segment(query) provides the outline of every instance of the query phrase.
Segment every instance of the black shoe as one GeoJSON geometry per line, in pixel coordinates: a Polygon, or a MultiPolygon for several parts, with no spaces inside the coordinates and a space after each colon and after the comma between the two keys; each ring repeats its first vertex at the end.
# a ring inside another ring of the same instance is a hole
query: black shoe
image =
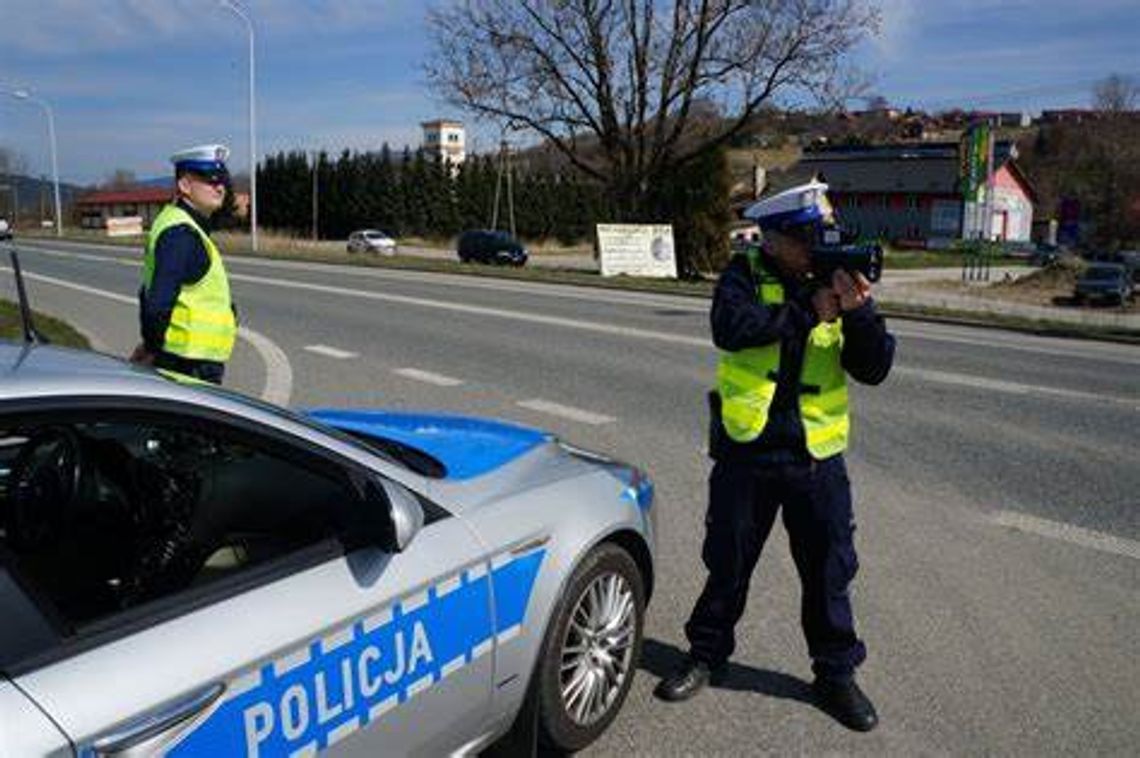
{"type": "Polygon", "coordinates": [[[812,687],[817,703],[823,710],[845,726],[858,732],[869,732],[878,725],[878,717],[873,704],[853,680],[842,681],[817,678],[813,683],[812,687]]]}
{"type": "Polygon", "coordinates": [[[707,663],[689,658],[674,674],[660,681],[654,691],[656,697],[669,702],[674,702],[686,700],[694,696],[711,682],[719,681],[725,672],[727,666],[723,665],[711,667],[707,663]]]}

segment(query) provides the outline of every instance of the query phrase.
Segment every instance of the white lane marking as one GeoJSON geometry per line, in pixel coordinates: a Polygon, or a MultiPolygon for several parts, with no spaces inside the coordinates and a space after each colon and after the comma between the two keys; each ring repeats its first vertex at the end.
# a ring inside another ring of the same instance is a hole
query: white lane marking
{"type": "Polygon", "coordinates": [[[707,348],[711,346],[707,337],[690,337],[669,333],[537,314],[521,311],[470,305],[438,300],[374,292],[341,287],[239,274],[230,274],[229,279],[283,288],[301,290],[436,309],[467,314],[508,319],[515,322],[526,322],[620,336],[657,340],[665,342],[707,348]]]}
{"type": "Polygon", "coordinates": [[[981,336],[975,337],[946,333],[939,325],[927,324],[919,326],[909,323],[893,321],[889,330],[899,338],[959,344],[1047,355],[1060,358],[1085,358],[1093,360],[1140,365],[1140,351],[1127,352],[1128,346],[1119,344],[1086,342],[1056,337],[1047,337],[1005,332],[991,332],[981,336]]]}
{"type": "Polygon", "coordinates": [[[304,347],[304,350],[336,359],[349,359],[359,357],[358,353],[342,350],[329,346],[319,344],[315,345],[308,345],[304,347]]]}
{"type": "Polygon", "coordinates": [[[1025,384],[954,373],[903,366],[893,366],[892,373],[912,377],[924,381],[1023,395],[1042,395],[1091,402],[1113,402],[1132,406],[1140,411],[1140,395],[1130,398],[1128,397],[1091,393],[1068,389],[1025,384]]]}
{"type": "Polygon", "coordinates": [[[563,417],[583,423],[594,425],[600,425],[614,422],[616,418],[540,399],[533,399],[515,403],[521,407],[535,411],[563,417]]]}
{"type": "MultiPolygon", "coordinates": [[[[292,371],[287,357],[283,350],[270,339],[259,333],[243,326],[239,328],[238,336],[251,344],[265,363],[267,373],[266,382],[261,394],[262,399],[283,406],[287,404],[291,395],[292,383],[292,371]]],[[[102,297],[107,299],[137,307],[138,299],[44,275],[22,271],[25,278],[102,297]]],[[[0,271],[12,272],[9,267],[0,267],[0,271]]]]}
{"type": "Polygon", "coordinates": [[[993,520],[996,524],[1020,531],[1067,542],[1083,547],[1130,558],[1140,560],[1140,542],[1060,522],[1052,521],[1012,511],[1001,511],[994,515],[993,520]]]}
{"type": "Polygon", "coordinates": [[[450,387],[462,385],[464,381],[459,379],[435,373],[408,367],[393,370],[393,373],[414,380],[439,386],[450,387]]]}
{"type": "Polygon", "coordinates": [[[261,396],[265,401],[286,407],[291,396],[293,377],[291,365],[285,352],[274,342],[264,335],[242,326],[238,332],[238,336],[243,338],[255,348],[266,365],[266,381],[261,396]]]}

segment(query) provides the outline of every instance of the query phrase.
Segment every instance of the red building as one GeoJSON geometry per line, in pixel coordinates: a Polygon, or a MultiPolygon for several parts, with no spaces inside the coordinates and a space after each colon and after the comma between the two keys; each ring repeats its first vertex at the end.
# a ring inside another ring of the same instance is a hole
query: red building
{"type": "MultiPolygon", "coordinates": [[[[116,190],[100,190],[79,197],[75,202],[81,217],[81,226],[85,228],[100,229],[108,228],[108,219],[114,226],[114,219],[140,218],[143,229],[148,228],[163,206],[171,201],[174,195],[173,185],[162,187],[140,187],[116,190]]],[[[247,215],[249,203],[249,196],[247,192],[235,192],[236,216],[243,218],[247,215]]]]}
{"type": "MultiPolygon", "coordinates": [[[[968,228],[979,228],[966,223],[968,214],[981,212],[978,203],[965,202],[959,177],[960,165],[957,143],[925,143],[912,145],[828,148],[805,154],[796,170],[804,176],[819,174],[830,186],[829,196],[843,225],[858,236],[939,248],[962,238],[968,228]]],[[[1005,142],[995,146],[995,186],[992,227],[994,238],[1007,241],[1030,241],[1035,192],[1014,161],[1016,154],[1011,143],[1005,142]]]]}

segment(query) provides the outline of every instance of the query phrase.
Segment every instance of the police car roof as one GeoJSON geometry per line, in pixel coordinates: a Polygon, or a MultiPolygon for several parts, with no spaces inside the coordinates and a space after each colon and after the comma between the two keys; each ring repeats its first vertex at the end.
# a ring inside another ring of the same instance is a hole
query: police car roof
{"type": "Polygon", "coordinates": [[[0,401],[24,400],[41,398],[92,397],[128,397],[189,402],[198,405],[234,409],[243,403],[202,391],[192,385],[185,385],[167,378],[152,369],[135,366],[120,358],[95,352],[56,346],[0,341],[0,401]]]}

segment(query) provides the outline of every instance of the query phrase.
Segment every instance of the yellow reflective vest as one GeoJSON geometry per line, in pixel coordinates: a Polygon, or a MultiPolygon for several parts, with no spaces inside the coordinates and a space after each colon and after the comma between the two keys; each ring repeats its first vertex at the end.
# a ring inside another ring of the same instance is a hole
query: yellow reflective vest
{"type": "Polygon", "coordinates": [[[169,204],[163,208],[152,224],[147,241],[142,276],[143,288],[149,289],[155,269],[155,247],[160,236],[165,230],[178,225],[188,225],[198,234],[208,255],[209,266],[204,276],[196,283],[181,285],[164,339],[163,349],[172,354],[188,359],[224,362],[231,356],[237,332],[228,279],[218,249],[207,233],[197,224],[191,215],[177,205],[169,204]]]}
{"type": "MultiPolygon", "coordinates": [[[[846,377],[840,358],[843,340],[841,319],[831,323],[820,323],[810,331],[805,350],[799,396],[799,407],[808,450],[813,458],[823,460],[846,450],[850,426],[846,377]]],[[[768,412],[776,392],[780,361],[780,341],[768,345],[721,353],[717,369],[717,380],[723,427],[732,440],[742,443],[751,442],[760,436],[768,422],[768,412]]],[[[762,305],[779,305],[785,301],[784,289],[778,278],[764,267],[757,251],[750,251],[749,256],[753,274],[758,283],[757,298],[762,305]]]]}

